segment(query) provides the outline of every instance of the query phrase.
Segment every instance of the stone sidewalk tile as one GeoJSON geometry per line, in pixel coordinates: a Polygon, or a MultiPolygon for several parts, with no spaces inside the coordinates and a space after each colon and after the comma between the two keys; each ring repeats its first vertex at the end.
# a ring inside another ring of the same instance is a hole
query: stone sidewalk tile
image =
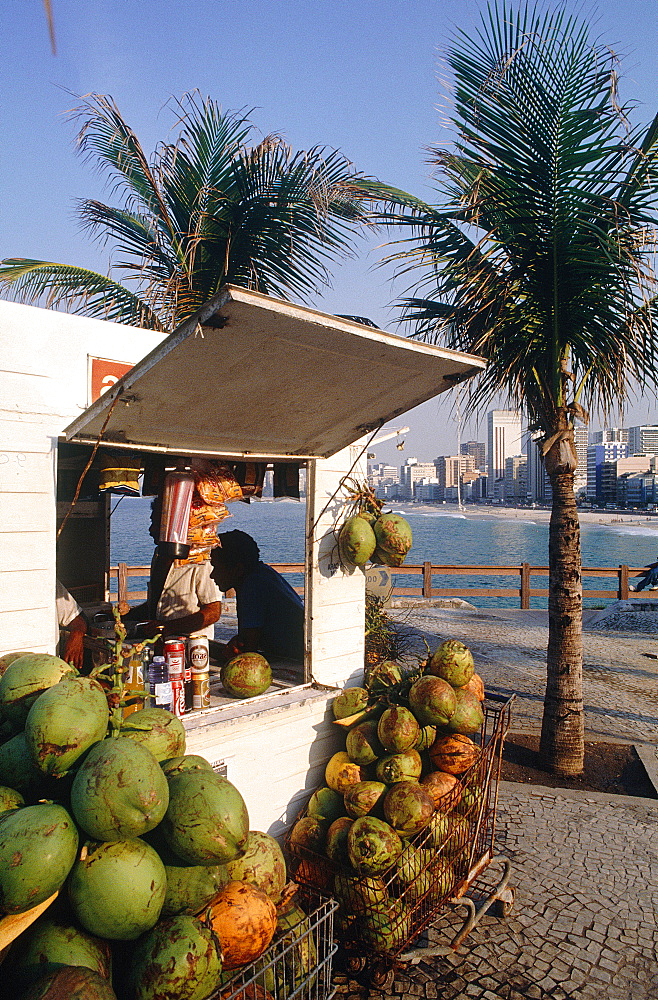
{"type": "MultiPolygon", "coordinates": [[[[402,625],[417,632],[415,650],[418,656],[426,655],[425,641],[432,650],[445,638],[459,639],[471,647],[476,663],[476,669],[483,677],[487,688],[502,693],[517,693],[514,724],[516,731],[537,729],[540,723],[545,686],[547,627],[546,615],[510,609],[445,609],[412,607],[391,610],[390,615],[402,625]]],[[[583,634],[584,652],[583,680],[588,734],[602,738],[617,737],[621,739],[656,744],[658,733],[658,662],[642,655],[649,650],[658,651],[655,635],[585,629],[583,634]]]]}

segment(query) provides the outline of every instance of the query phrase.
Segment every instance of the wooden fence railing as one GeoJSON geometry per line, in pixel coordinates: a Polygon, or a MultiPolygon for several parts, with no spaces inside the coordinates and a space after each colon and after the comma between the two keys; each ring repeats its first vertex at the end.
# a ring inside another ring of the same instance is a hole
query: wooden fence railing
{"type": "MultiPolygon", "coordinates": [[[[530,608],[530,597],[548,598],[548,589],[532,586],[532,577],[548,578],[548,566],[532,566],[526,562],[515,566],[439,565],[426,562],[421,564],[391,568],[390,572],[395,576],[421,576],[422,580],[419,586],[399,586],[394,584],[393,596],[442,597],[458,597],[468,600],[474,597],[513,597],[522,609],[530,608]],[[448,587],[434,584],[434,576],[449,577],[510,577],[518,579],[518,585],[510,587],[485,587],[481,585],[448,587]]],[[[613,598],[625,600],[629,598],[629,578],[641,573],[643,568],[621,565],[616,568],[610,567],[582,567],[584,599],[613,598]],[[584,584],[591,578],[615,579],[616,587],[608,589],[589,589],[584,584]]],[[[130,586],[131,578],[148,578],[150,566],[128,566],[123,562],[110,569],[110,578],[118,581],[117,598],[119,602],[134,602],[146,600],[146,589],[132,590],[130,586]]],[[[302,563],[273,563],[273,567],[283,574],[299,574],[305,571],[302,563]]],[[[641,593],[642,599],[658,599],[658,593],[646,590],[641,593]]]]}

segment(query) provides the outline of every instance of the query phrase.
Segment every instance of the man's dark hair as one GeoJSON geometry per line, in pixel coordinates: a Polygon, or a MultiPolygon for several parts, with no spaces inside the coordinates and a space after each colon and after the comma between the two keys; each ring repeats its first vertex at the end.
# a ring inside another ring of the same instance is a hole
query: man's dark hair
{"type": "Polygon", "coordinates": [[[253,568],[258,562],[260,558],[260,553],[258,545],[250,535],[240,530],[237,529],[219,534],[220,548],[213,551],[220,558],[224,557],[229,564],[233,565],[240,563],[247,569],[253,568]]]}

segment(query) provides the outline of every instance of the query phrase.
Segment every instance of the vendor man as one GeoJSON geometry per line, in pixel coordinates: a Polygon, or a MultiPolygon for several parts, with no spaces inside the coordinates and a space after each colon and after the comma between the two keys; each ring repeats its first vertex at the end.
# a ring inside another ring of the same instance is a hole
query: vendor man
{"type": "Polygon", "coordinates": [[[61,654],[62,659],[71,664],[78,670],[82,670],[84,654],[84,637],[87,631],[87,621],[80,607],[72,596],[57,579],[56,584],[56,610],[58,627],[66,632],[62,639],[60,648],[63,648],[61,654]]]}
{"type": "MultiPolygon", "coordinates": [[[[214,635],[214,624],[219,620],[221,613],[221,592],[211,577],[212,566],[208,558],[200,562],[176,561],[169,567],[156,608],[156,617],[145,621],[149,613],[149,601],[132,609],[123,619],[141,622],[139,635],[149,639],[159,634],[165,637],[204,634],[211,640],[214,635]]],[[[156,543],[159,536],[160,509],[158,502],[154,501],[151,518],[150,533],[156,543]]],[[[152,581],[157,557],[157,551],[152,564],[152,581]]]]}
{"type": "Polygon", "coordinates": [[[251,536],[239,529],[219,534],[219,546],[211,551],[212,578],[222,591],[235,589],[238,624],[238,634],[225,645],[214,644],[213,651],[218,659],[228,660],[239,652],[259,651],[267,658],[287,658],[303,662],[304,648],[304,608],[302,599],[278,572],[261,561],[258,545],[251,536]]]}

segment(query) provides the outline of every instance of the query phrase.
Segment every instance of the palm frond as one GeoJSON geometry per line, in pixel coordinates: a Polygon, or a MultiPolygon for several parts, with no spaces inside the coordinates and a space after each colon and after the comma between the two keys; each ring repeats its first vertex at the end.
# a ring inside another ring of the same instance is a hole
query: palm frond
{"type": "Polygon", "coordinates": [[[160,317],[137,295],[121,284],[99,273],[73,266],[44,261],[16,258],[8,258],[0,262],[0,285],[12,293],[15,300],[32,303],[42,302],[48,308],[64,308],[91,317],[158,330],[165,330],[160,317]]]}
{"type": "Polygon", "coordinates": [[[412,234],[391,245],[398,274],[413,280],[401,303],[403,319],[412,324],[413,335],[485,356],[490,364],[477,383],[477,402],[482,406],[503,392],[514,406],[525,406],[533,423],[548,425],[566,402],[565,363],[575,375],[586,407],[596,404],[605,412],[625,398],[634,379],[655,385],[658,342],[654,317],[655,283],[651,260],[656,246],[655,211],[658,186],[658,118],[646,130],[629,128],[627,110],[618,103],[616,62],[610,50],[592,38],[587,24],[564,11],[531,4],[516,8],[504,2],[487,7],[478,33],[458,33],[447,57],[454,77],[454,145],[431,150],[437,168],[439,205],[428,210],[403,208],[404,225],[412,234]]]}

